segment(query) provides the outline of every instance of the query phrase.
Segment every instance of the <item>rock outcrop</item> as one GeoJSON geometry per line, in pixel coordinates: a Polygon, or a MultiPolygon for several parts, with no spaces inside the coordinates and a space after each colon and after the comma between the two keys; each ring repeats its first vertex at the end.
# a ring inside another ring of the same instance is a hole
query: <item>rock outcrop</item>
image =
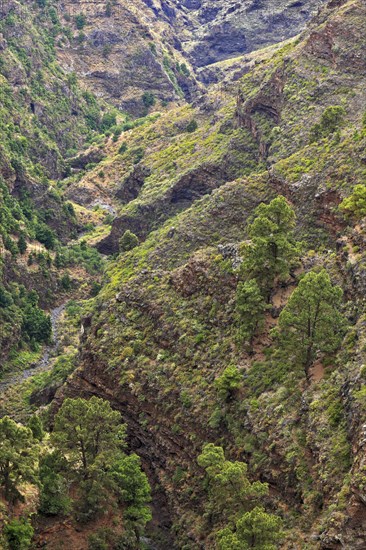
{"type": "Polygon", "coordinates": [[[208,0],[190,0],[183,2],[176,0],[136,0],[128,5],[120,0],[107,3],[82,0],[76,4],[70,0],[63,0],[59,5],[59,12],[64,21],[72,30],[69,40],[60,42],[58,50],[59,60],[65,69],[76,72],[88,87],[120,108],[134,115],[141,115],[147,110],[142,97],[147,91],[160,101],[176,101],[183,96],[190,102],[198,89],[193,70],[267,46],[296,35],[302,30],[312,14],[326,0],[312,0],[305,2],[292,2],[288,0],[246,0],[242,2],[219,0],[214,5],[208,0]],[[84,17],[82,28],[78,31],[76,21],[81,13],[84,17]]]}

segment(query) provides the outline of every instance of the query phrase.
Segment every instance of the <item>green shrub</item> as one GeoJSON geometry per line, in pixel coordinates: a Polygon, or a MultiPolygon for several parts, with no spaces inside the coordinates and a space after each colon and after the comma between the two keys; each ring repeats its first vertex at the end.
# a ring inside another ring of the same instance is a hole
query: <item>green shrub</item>
{"type": "Polygon", "coordinates": [[[191,133],[195,132],[198,128],[198,124],[196,120],[194,119],[192,119],[188,124],[186,128],[186,131],[190,133],[191,133]]]}
{"type": "Polygon", "coordinates": [[[150,92],[144,92],[142,96],[142,101],[146,108],[148,108],[154,105],[155,105],[156,101],[154,95],[150,92]]]}
{"type": "Polygon", "coordinates": [[[104,114],[101,121],[101,130],[104,132],[116,125],[117,120],[116,119],[116,114],[111,112],[106,112],[108,113],[104,113],[104,114]]]}
{"type": "Polygon", "coordinates": [[[44,342],[46,343],[50,341],[52,332],[52,328],[50,316],[45,314],[36,304],[27,304],[23,312],[22,332],[32,341],[39,342],[44,342]]]}
{"type": "Polygon", "coordinates": [[[127,151],[128,147],[126,142],[122,142],[118,150],[118,153],[121,154],[125,153],[127,151]]]}
{"type": "Polygon", "coordinates": [[[86,18],[85,14],[81,13],[75,16],[75,23],[76,27],[78,30],[82,30],[85,27],[86,23],[86,18]]]}
{"type": "Polygon", "coordinates": [[[51,6],[48,11],[48,14],[52,23],[55,25],[57,25],[59,22],[58,13],[57,15],[57,10],[52,6],[51,6]]]}
{"type": "Polygon", "coordinates": [[[70,510],[71,501],[67,493],[67,485],[61,473],[65,468],[65,461],[57,450],[47,454],[41,458],[39,467],[41,485],[39,511],[43,514],[49,516],[65,514],[70,510]]]}
{"type": "Polygon", "coordinates": [[[349,197],[344,199],[340,205],[340,209],[347,215],[353,216],[360,219],[366,216],[366,186],[361,184],[354,186],[353,193],[349,197]]]}
{"type": "Polygon", "coordinates": [[[71,289],[72,285],[72,282],[70,277],[68,273],[66,273],[61,277],[60,284],[62,288],[62,289],[66,291],[71,289]]]}
{"type": "Polygon", "coordinates": [[[122,236],[119,241],[119,248],[120,252],[124,252],[129,251],[138,246],[139,242],[138,237],[133,233],[129,230],[126,230],[124,234],[122,236]]]}
{"type": "Polygon", "coordinates": [[[131,150],[131,154],[133,155],[133,162],[134,164],[138,164],[143,158],[145,153],[144,149],[142,147],[138,147],[136,148],[131,150]]]}
{"type": "Polygon", "coordinates": [[[39,416],[35,414],[33,415],[32,415],[28,422],[28,427],[31,429],[34,439],[37,439],[38,441],[42,441],[44,436],[44,432],[42,422],[39,416]]]}
{"type": "Polygon", "coordinates": [[[242,379],[242,375],[236,366],[232,365],[226,368],[220,377],[217,378],[214,383],[219,395],[223,400],[227,400],[232,397],[234,393],[240,386],[242,379]]]}
{"type": "Polygon", "coordinates": [[[185,63],[183,63],[181,64],[179,69],[181,73],[188,77],[190,74],[190,72],[185,63]]]}
{"type": "Polygon", "coordinates": [[[108,17],[111,17],[112,13],[112,5],[110,1],[108,1],[106,5],[105,11],[105,15],[108,17]]]}
{"type": "Polygon", "coordinates": [[[111,44],[105,44],[103,47],[103,49],[102,54],[104,58],[108,58],[108,57],[112,50],[112,48],[111,44]]]}
{"type": "Polygon", "coordinates": [[[340,106],[331,106],[326,108],[322,115],[320,122],[311,127],[310,131],[309,140],[311,142],[319,141],[321,139],[327,137],[335,132],[339,127],[341,123],[344,116],[345,112],[344,108],[340,106]]]}
{"type": "Polygon", "coordinates": [[[30,546],[34,531],[28,519],[23,518],[21,519],[13,519],[4,527],[4,531],[10,550],[27,550],[30,546]]]}
{"type": "Polygon", "coordinates": [[[27,242],[23,233],[21,234],[20,234],[17,245],[19,250],[20,254],[24,254],[26,252],[27,248],[27,242]]]}
{"type": "Polygon", "coordinates": [[[36,227],[36,239],[46,247],[47,249],[52,250],[54,249],[56,241],[56,237],[54,231],[50,228],[44,223],[43,222],[39,222],[36,227]]]}
{"type": "Polygon", "coordinates": [[[0,308],[5,308],[11,306],[13,303],[13,299],[11,293],[6,290],[3,286],[0,286],[0,308]]]}

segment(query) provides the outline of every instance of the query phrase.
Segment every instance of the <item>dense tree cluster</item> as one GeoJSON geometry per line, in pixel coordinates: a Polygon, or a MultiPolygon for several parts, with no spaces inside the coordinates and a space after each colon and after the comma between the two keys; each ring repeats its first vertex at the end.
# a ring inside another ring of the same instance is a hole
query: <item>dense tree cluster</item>
{"type": "MultiPolygon", "coordinates": [[[[0,318],[3,322],[14,325],[15,323],[19,326],[23,343],[29,344],[32,349],[36,349],[38,344],[47,343],[51,340],[52,330],[50,316],[43,311],[38,305],[39,297],[36,291],[27,292],[24,286],[13,284],[8,289],[0,284],[0,318]]],[[[4,329],[4,336],[7,334],[4,329]]]]}
{"type": "Polygon", "coordinates": [[[216,528],[215,535],[219,550],[244,550],[252,548],[259,550],[275,550],[282,535],[281,532],[282,522],[279,517],[265,512],[264,508],[258,504],[268,493],[268,485],[259,481],[250,482],[247,476],[247,464],[239,461],[226,460],[223,448],[210,443],[204,446],[198,458],[198,464],[206,470],[208,498],[206,506],[206,516],[210,524],[216,528]],[[217,529],[217,525],[227,524],[222,528],[217,529]]]}
{"type": "MultiPolygon", "coordinates": [[[[128,455],[125,451],[125,428],[119,412],[113,410],[108,402],[94,396],[88,400],[80,399],[66,399],[55,418],[54,429],[46,446],[41,443],[45,435],[39,417],[32,417],[27,428],[7,417],[0,420],[0,489],[6,502],[11,505],[24,498],[22,493],[25,482],[40,486],[39,513],[50,516],[71,514],[78,521],[89,522],[110,507],[119,507],[123,515],[124,535],[113,535],[114,545],[110,548],[121,548],[128,541],[126,548],[139,548],[139,540],[146,524],[152,518],[149,506],[150,496],[150,487],[146,476],[142,471],[139,457],[134,454],[128,455]]],[[[28,517],[19,518],[10,516],[4,531],[4,543],[11,549],[28,549],[33,533],[33,529],[28,517]]]]}

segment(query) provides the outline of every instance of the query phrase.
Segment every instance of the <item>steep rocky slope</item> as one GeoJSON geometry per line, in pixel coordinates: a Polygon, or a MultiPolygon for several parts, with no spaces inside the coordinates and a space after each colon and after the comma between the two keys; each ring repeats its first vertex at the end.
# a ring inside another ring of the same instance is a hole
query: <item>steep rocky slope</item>
{"type": "Polygon", "coordinates": [[[66,70],[76,71],[87,87],[111,101],[120,108],[135,115],[141,115],[149,106],[146,102],[146,93],[152,94],[155,99],[164,102],[176,101],[184,97],[190,101],[197,94],[196,68],[245,53],[296,35],[301,31],[313,12],[322,4],[324,0],[313,0],[309,2],[278,1],[266,0],[262,2],[247,1],[239,3],[219,0],[215,2],[184,2],[168,0],[136,0],[127,4],[119,0],[94,2],[81,1],[77,3],[67,0],[63,0],[56,5],[60,17],[69,30],[68,36],[60,36],[57,43],[59,60],[66,70]]]}
{"type": "Polygon", "coordinates": [[[117,2],[81,2],[75,3],[67,1],[61,2],[58,7],[60,15],[71,30],[68,39],[58,42],[58,57],[65,70],[76,72],[89,88],[93,88],[96,94],[107,98],[120,108],[136,115],[141,114],[149,107],[143,100],[143,94],[150,93],[157,101],[177,101],[184,96],[184,91],[189,99],[191,89],[194,85],[194,80],[189,77],[189,72],[185,65],[182,71],[181,65],[184,61],[180,53],[172,47],[173,39],[173,31],[166,22],[155,17],[153,13],[149,16],[148,10],[142,0],[131,3],[117,2]],[[84,17],[86,22],[78,25],[78,17],[84,17]],[[161,37],[166,33],[166,46],[161,37]]]}
{"type": "Polygon", "coordinates": [[[366,100],[365,32],[366,8],[360,0],[332,0],[300,38],[260,62],[241,81],[238,95],[230,87],[218,99],[215,90],[182,120],[198,119],[198,128],[189,135],[188,154],[183,154],[180,133],[174,146],[163,146],[166,134],[171,139],[176,118],[186,111],[169,113],[171,126],[164,122],[164,115],[157,121],[123,135],[117,145],[126,151],[111,156],[104,166],[109,181],[116,181],[117,201],[126,202],[107,242],[113,251],[124,229],[130,227],[145,241],[132,251],[122,254],[108,270],[106,286],[85,314],[80,366],[58,397],[95,394],[107,398],[124,414],[129,427],[131,445],[142,455],[154,481],[164,488],[177,548],[212,548],[208,525],[201,516],[204,497],[196,458],[205,440],[221,443],[232,456],[249,462],[252,477],[270,482],[271,493],[266,505],[283,516],[287,530],[285,548],[364,548],[365,542],[363,439],[364,408],[363,363],[364,227],[346,219],[337,206],[365,177],[364,154],[365,138],[364,116],[366,100]],[[256,205],[281,193],[290,200],[298,215],[297,236],[305,242],[301,271],[324,265],[345,293],[344,309],[352,326],[338,355],[314,365],[310,384],[302,371],[264,360],[272,338],[269,332],[297,282],[299,274],[273,291],[264,334],[257,341],[253,358],[235,340],[235,295],[240,244],[247,239],[246,225],[256,205]],[[243,377],[234,399],[222,402],[214,383],[228,365],[236,365],[243,377]],[[139,144],[146,149],[138,165],[121,165],[121,157],[139,144]],[[220,140],[222,146],[210,161],[211,171],[201,161],[206,158],[205,139],[220,140]],[[229,155],[233,141],[244,156],[239,172],[229,155]],[[172,207],[174,196],[185,202],[177,210],[172,207]]]}
{"type": "Polygon", "coordinates": [[[182,47],[195,66],[202,67],[230,57],[234,57],[286,39],[299,33],[310,18],[324,2],[320,1],[302,2],[265,0],[267,1],[248,0],[243,2],[197,1],[184,1],[174,0],[175,11],[171,13],[171,18],[177,18],[178,27],[182,29],[182,47]]]}
{"type": "Polygon", "coordinates": [[[59,192],[54,180],[63,177],[69,169],[64,159],[84,147],[87,141],[95,135],[102,118],[102,110],[91,93],[82,93],[74,76],[65,74],[57,63],[54,46],[54,30],[59,23],[52,10],[43,15],[37,3],[12,1],[0,3],[0,111],[1,115],[0,128],[0,260],[2,308],[0,313],[1,337],[1,371],[5,369],[9,354],[17,355],[22,338],[22,310],[26,293],[37,292],[40,306],[45,309],[54,306],[64,292],[60,283],[64,274],[60,265],[51,265],[55,258],[54,249],[57,242],[59,247],[77,233],[78,224],[71,206],[59,192]]]}
{"type": "MultiPolygon", "coordinates": [[[[251,54],[250,50],[296,34],[321,2],[210,2],[201,1],[97,2],[14,2],[1,2],[1,152],[1,229],[2,281],[0,286],[1,362],[8,368],[15,349],[18,363],[38,361],[33,341],[22,337],[25,310],[35,306],[31,288],[36,288],[42,308],[72,298],[96,298],[67,306],[69,328],[62,336],[62,356],[55,363],[55,370],[7,393],[0,410],[23,420],[38,407],[52,428],[53,416],[66,397],[104,397],[121,413],[128,426],[129,447],[141,456],[153,488],[153,520],[150,530],[156,548],[217,548],[214,532],[224,525],[207,510],[207,482],[196,460],[205,441],[222,445],[228,458],[248,462],[250,479],[269,483],[269,495],[262,499],[267,510],[282,517],[284,524],[283,549],[363,549],[366,545],[364,437],[365,413],[365,245],[364,202],[354,192],[356,185],[365,185],[366,107],[366,8],[363,0],[331,0],[299,37],[251,54]],[[242,256],[248,243],[248,226],[256,206],[283,194],[297,213],[296,238],[302,242],[301,262],[286,281],[273,285],[263,331],[255,338],[252,352],[238,340],[236,300],[242,256]],[[304,273],[325,266],[334,283],[344,290],[342,309],[349,327],[338,353],[319,355],[306,373],[295,363],[272,355],[278,318],[304,273]],[[223,397],[217,388],[228,366],[237,373],[235,391],[223,397]],[[135,249],[120,252],[120,240],[127,229],[135,233],[135,249]],[[100,290],[101,258],[89,242],[111,256],[100,290]],[[141,117],[131,121],[100,98],[141,117]],[[339,205],[350,195],[353,208],[349,217],[339,205]],[[80,351],[76,350],[81,314],[80,351]],[[218,81],[205,90],[201,82],[218,81]]],[[[38,527],[37,542],[53,545],[63,528],[62,517],[38,527]]]]}

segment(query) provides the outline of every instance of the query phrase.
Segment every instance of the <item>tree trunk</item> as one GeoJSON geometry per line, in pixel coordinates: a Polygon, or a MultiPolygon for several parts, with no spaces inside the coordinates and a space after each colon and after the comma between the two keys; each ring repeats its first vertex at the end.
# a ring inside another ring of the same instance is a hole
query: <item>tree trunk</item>
{"type": "Polygon", "coordinates": [[[80,440],[80,445],[82,460],[83,468],[84,472],[83,476],[85,480],[88,476],[87,471],[87,461],[85,449],[84,442],[83,440],[80,440]]]}

